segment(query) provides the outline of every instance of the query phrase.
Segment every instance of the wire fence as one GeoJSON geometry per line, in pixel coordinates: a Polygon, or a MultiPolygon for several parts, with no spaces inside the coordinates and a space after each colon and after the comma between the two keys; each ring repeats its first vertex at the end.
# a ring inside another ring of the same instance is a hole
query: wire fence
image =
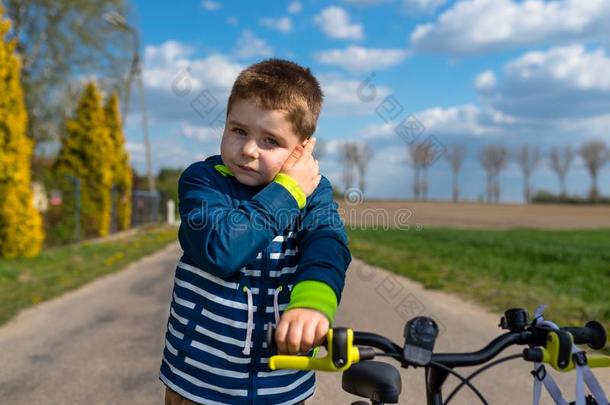
{"type": "Polygon", "coordinates": [[[132,227],[138,226],[144,224],[158,222],[162,220],[160,216],[160,210],[161,196],[158,191],[138,190],[133,190],[132,195],[132,227]]]}

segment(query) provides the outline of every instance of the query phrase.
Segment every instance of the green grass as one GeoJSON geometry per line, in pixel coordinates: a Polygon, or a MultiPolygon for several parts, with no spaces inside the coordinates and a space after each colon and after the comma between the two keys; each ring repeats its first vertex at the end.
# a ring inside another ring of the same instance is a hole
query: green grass
{"type": "Polygon", "coordinates": [[[565,325],[581,325],[588,320],[595,319],[607,326],[610,322],[610,230],[553,231],[549,230],[466,230],[434,228],[421,230],[382,230],[348,229],[352,254],[368,263],[384,268],[422,283],[428,288],[445,290],[475,301],[494,311],[502,312],[511,307],[522,307],[528,309],[531,314],[538,304],[544,303],[550,305],[545,312],[546,317],[565,325]]]}
{"type": "Polygon", "coordinates": [[[106,274],[118,271],[131,262],[151,253],[176,240],[178,229],[170,227],[148,227],[139,229],[135,234],[120,239],[87,244],[78,244],[54,248],[43,251],[38,257],[29,259],[0,260],[0,324],[4,323],[14,316],[19,310],[60,295],[106,274]]]}

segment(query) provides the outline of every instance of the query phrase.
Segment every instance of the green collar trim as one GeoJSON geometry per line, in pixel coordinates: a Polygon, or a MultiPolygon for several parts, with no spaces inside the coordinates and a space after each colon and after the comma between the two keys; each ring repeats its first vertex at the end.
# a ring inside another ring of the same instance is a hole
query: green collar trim
{"type": "Polygon", "coordinates": [[[214,166],[215,169],[224,176],[234,176],[234,175],[230,169],[227,166],[219,164],[214,166]]]}

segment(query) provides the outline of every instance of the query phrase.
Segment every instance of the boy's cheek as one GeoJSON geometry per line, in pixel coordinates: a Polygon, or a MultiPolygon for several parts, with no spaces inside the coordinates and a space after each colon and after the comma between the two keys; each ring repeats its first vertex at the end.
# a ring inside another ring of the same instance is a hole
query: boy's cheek
{"type": "Polygon", "coordinates": [[[291,154],[285,154],[285,156],[283,155],[279,157],[275,160],[275,164],[273,166],[272,173],[273,171],[273,176],[277,175],[281,170],[284,165],[284,164],[290,155],[291,154]]]}

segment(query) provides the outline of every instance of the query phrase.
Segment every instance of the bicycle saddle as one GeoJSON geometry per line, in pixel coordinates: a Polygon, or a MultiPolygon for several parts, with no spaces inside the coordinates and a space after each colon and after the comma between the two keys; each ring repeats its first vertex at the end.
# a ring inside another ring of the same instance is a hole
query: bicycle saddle
{"type": "Polygon", "coordinates": [[[389,364],[375,361],[368,361],[360,363],[356,363],[342,373],[342,388],[346,391],[354,395],[371,399],[371,400],[383,403],[398,403],[399,398],[402,386],[401,376],[397,369],[389,364]]]}

